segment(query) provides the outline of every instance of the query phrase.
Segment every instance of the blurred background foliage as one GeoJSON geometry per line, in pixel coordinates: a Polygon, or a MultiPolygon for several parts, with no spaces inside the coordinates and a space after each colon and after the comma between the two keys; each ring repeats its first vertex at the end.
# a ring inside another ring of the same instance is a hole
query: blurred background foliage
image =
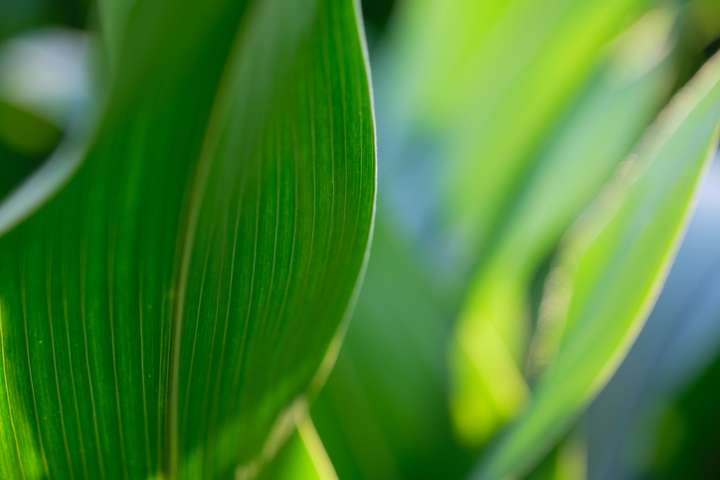
{"type": "MultiPolygon", "coordinates": [[[[561,237],[632,150],[664,104],[718,48],[720,13],[717,2],[516,2],[366,1],[365,11],[374,77],[380,148],[379,220],[365,287],[337,365],[313,410],[314,420],[341,478],[449,478],[469,476],[500,429],[518,413],[549,355],[540,319],[542,293],[561,237]]],[[[701,459],[703,440],[681,440],[695,435],[684,395],[719,351],[713,343],[700,358],[699,337],[712,338],[719,305],[709,305],[720,285],[709,280],[716,241],[707,237],[716,217],[711,200],[716,189],[714,169],[704,184],[699,209],[658,306],[621,369],[568,436],[529,474],[529,478],[669,478],[701,459]],[[698,335],[668,353],[664,345],[687,327],[691,316],[698,335]],[[690,314],[689,306],[704,303],[698,298],[670,306],[668,299],[692,295],[705,297],[703,313],[690,314]],[[661,395],[659,385],[682,361],[688,365],[661,395]]],[[[710,446],[696,478],[717,477],[710,446]]]]}
{"type": "MultiPolygon", "coordinates": [[[[334,371],[312,407],[312,418],[339,478],[462,478],[470,475],[500,430],[517,415],[556,347],[543,319],[550,305],[542,301],[563,236],[625,160],[668,99],[720,48],[720,4],[715,0],[509,0],[499,1],[363,0],[363,8],[373,73],[378,121],[380,182],[378,219],[367,279],[334,371]]],[[[704,180],[694,217],[658,302],[622,366],[567,435],[528,473],[528,479],[720,478],[720,462],[717,455],[720,388],[720,171],[716,163],[704,180]]],[[[28,176],[55,148],[83,110],[94,86],[88,28],[98,16],[88,0],[0,0],[0,199],[28,176]]],[[[287,462],[293,463],[294,439],[285,447],[287,462]]]]}

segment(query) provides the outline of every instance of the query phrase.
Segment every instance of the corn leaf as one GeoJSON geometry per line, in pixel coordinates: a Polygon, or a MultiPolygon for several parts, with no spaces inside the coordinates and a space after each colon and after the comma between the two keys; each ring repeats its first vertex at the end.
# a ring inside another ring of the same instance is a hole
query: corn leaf
{"type": "MultiPolygon", "coordinates": [[[[516,414],[527,398],[524,365],[531,324],[531,304],[529,296],[534,276],[573,220],[598,192],[617,166],[629,153],[666,98],[674,77],[674,71],[667,56],[669,45],[668,35],[673,19],[671,11],[659,10],[645,17],[617,41],[616,45],[555,130],[538,152],[534,165],[525,172],[525,176],[505,214],[486,244],[480,265],[460,315],[453,355],[453,414],[458,430],[470,444],[482,444],[501,426],[516,414]]],[[[531,364],[545,353],[539,350],[532,352],[531,364]]]]}
{"type": "Polygon", "coordinates": [[[720,57],[715,57],[698,75],[663,114],[640,151],[638,159],[622,168],[623,174],[596,206],[575,228],[564,247],[556,275],[559,279],[548,294],[548,301],[555,302],[554,313],[547,319],[554,331],[549,342],[555,345],[555,353],[539,380],[530,403],[490,452],[477,474],[479,478],[504,478],[525,472],[569,427],[584,406],[607,380],[622,359],[640,329],[664,279],[683,231],[699,181],[715,147],[720,119],[720,57]]]}
{"type": "MultiPolygon", "coordinates": [[[[522,308],[532,276],[577,212],[587,203],[620,160],[625,157],[664,100],[674,73],[668,58],[668,31],[673,18],[667,11],[646,21],[640,30],[611,49],[607,42],[642,10],[644,2],[585,2],[554,2],[547,8],[534,2],[443,2],[421,1],[402,4],[398,35],[389,46],[378,86],[380,120],[385,142],[381,194],[386,201],[385,217],[401,228],[380,228],[356,314],[336,368],[312,413],[341,478],[430,477],[464,475],[469,454],[452,428],[448,414],[448,382],[454,380],[451,402],[455,425],[466,445],[476,446],[519,410],[527,392],[519,353],[525,346],[521,340],[510,355],[500,339],[465,331],[457,337],[472,345],[471,352],[480,354],[481,362],[464,362],[471,373],[453,371],[448,380],[448,347],[451,343],[451,324],[464,294],[461,281],[450,297],[438,299],[448,269],[447,254],[456,244],[432,239],[428,250],[419,252],[411,239],[403,238],[400,220],[438,211],[432,189],[412,190],[414,181],[424,173],[433,181],[444,174],[458,135],[488,140],[462,158],[474,165],[472,193],[484,194],[486,171],[506,168],[506,157],[489,155],[487,150],[502,142],[524,145],[520,160],[527,162],[513,181],[511,198],[497,206],[495,231],[471,247],[492,258],[480,286],[494,298],[493,306],[499,324],[530,326],[522,308]],[[525,116],[527,110],[543,109],[543,122],[506,126],[512,134],[484,137],[484,128],[494,128],[495,115],[487,110],[500,109],[516,107],[514,119],[525,116]],[[558,31],[536,25],[545,12],[561,13],[588,28],[558,31]],[[566,83],[564,87],[546,81],[513,89],[505,84],[526,84],[524,68],[536,79],[546,67],[566,83]],[[523,51],[521,56],[498,54],[509,47],[485,43],[516,34],[510,45],[523,51]],[[583,37],[583,58],[563,56],[577,38],[565,38],[571,34],[583,37]],[[496,96],[527,96],[525,103],[496,100],[496,96]],[[549,61],[545,56],[561,55],[562,62],[549,61]],[[488,382],[476,382],[477,368],[488,382]],[[553,105],[545,105],[545,95],[553,95],[553,105]],[[404,194],[406,203],[391,203],[404,194]],[[418,143],[405,150],[402,142],[418,143]],[[576,161],[587,154],[587,163],[576,161]]],[[[421,224],[422,240],[443,233],[440,221],[421,224]]],[[[465,206],[474,213],[486,206],[474,200],[465,206]]],[[[477,263],[470,259],[458,269],[477,263]]]]}
{"type": "Polygon", "coordinates": [[[365,259],[373,212],[375,175],[373,122],[362,42],[354,3],[348,0],[179,1],[139,2],[130,10],[105,104],[88,144],[58,170],[42,169],[0,206],[0,476],[7,478],[229,477],[236,466],[253,461],[284,412],[306,392],[332,351],[365,259]]]}

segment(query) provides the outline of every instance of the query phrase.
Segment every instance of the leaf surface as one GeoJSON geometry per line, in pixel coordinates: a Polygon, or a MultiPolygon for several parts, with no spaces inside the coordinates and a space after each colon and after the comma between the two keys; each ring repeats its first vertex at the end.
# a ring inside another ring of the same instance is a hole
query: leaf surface
{"type": "Polygon", "coordinates": [[[617,367],[640,329],[663,281],[683,232],[699,181],[716,145],[720,112],[720,57],[715,57],[678,96],[663,114],[639,152],[639,157],[625,165],[613,187],[577,225],[564,246],[556,275],[560,278],[548,294],[559,302],[548,322],[553,326],[554,354],[538,382],[530,402],[489,453],[477,474],[479,478],[497,479],[523,473],[565,433],[577,415],[617,367]]]}
{"type": "Polygon", "coordinates": [[[568,227],[598,192],[617,166],[629,153],[668,95],[675,73],[667,53],[671,43],[667,37],[673,21],[672,12],[657,10],[644,18],[618,40],[569,110],[537,151],[535,161],[527,170],[503,216],[486,243],[480,264],[460,314],[453,355],[453,416],[458,430],[470,444],[482,444],[519,410],[527,399],[526,364],[532,375],[535,365],[545,354],[539,347],[525,359],[532,327],[532,307],[531,296],[534,278],[568,227]]]}
{"type": "Polygon", "coordinates": [[[283,412],[308,390],[336,340],[364,264],[374,208],[375,165],[373,123],[366,67],[355,5],[350,0],[180,1],[139,2],[130,11],[109,94],[98,125],[75,165],[47,185],[46,202],[27,204],[29,182],[0,206],[0,362],[0,472],[2,477],[152,477],[210,478],[231,476],[235,466],[253,460],[283,412]]]}

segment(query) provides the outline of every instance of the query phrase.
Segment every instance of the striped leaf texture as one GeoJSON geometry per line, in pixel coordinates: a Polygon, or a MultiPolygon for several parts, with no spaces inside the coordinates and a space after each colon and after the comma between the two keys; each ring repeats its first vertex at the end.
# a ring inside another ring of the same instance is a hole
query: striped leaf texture
{"type": "Polygon", "coordinates": [[[250,468],[269,442],[282,440],[283,414],[294,410],[331,364],[364,266],[374,211],[375,181],[374,126],[362,32],[358,25],[357,5],[349,0],[161,1],[124,4],[121,18],[112,19],[112,59],[102,109],[81,147],[65,147],[0,205],[0,478],[229,478],[239,466],[250,468]]]}

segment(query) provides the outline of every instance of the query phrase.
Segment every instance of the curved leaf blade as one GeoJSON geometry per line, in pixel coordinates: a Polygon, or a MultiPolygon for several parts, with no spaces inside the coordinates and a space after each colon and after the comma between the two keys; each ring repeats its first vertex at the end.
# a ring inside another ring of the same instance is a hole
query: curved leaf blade
{"type": "Polygon", "coordinates": [[[532,321],[530,296],[534,277],[567,229],[607,181],[616,167],[630,152],[666,99],[675,76],[668,54],[670,43],[668,36],[675,15],[666,10],[657,10],[646,16],[621,37],[594,74],[573,106],[537,153],[533,167],[527,169],[511,203],[503,210],[502,219],[488,239],[480,266],[459,317],[453,356],[453,414],[457,430],[469,444],[481,445],[521,409],[528,397],[525,365],[543,352],[531,352],[527,363],[526,357],[532,321]]]}
{"type": "Polygon", "coordinates": [[[641,161],[628,165],[625,174],[592,213],[580,223],[568,240],[558,271],[566,275],[570,301],[552,317],[559,325],[557,352],[539,381],[531,402],[491,451],[476,475],[480,478],[503,478],[523,472],[565,432],[575,417],[616,368],[639,331],[663,281],[684,228],[699,180],[716,144],[720,114],[720,57],[715,57],[675,100],[654,128],[652,140],[641,151],[641,161]]]}
{"type": "Polygon", "coordinates": [[[2,326],[1,435],[0,463],[7,476],[136,477],[163,475],[198,478],[224,477],[259,453],[278,416],[310,387],[343,320],[364,264],[374,208],[375,171],[373,122],[365,63],[354,2],[318,0],[234,2],[215,0],[207,2],[145,2],[133,8],[118,56],[106,112],[77,172],[47,203],[0,237],[0,322],[2,326]]]}

